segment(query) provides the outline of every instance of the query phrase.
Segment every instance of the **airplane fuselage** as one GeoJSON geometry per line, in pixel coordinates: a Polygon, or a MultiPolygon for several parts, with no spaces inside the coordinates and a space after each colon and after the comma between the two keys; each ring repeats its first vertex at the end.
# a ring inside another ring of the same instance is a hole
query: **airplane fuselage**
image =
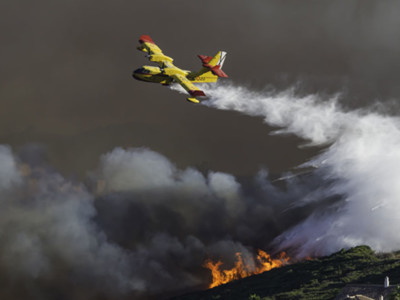
{"type": "Polygon", "coordinates": [[[141,81],[157,83],[163,84],[167,84],[168,81],[171,81],[168,75],[162,74],[162,70],[160,68],[156,67],[151,67],[145,66],[143,67],[138,69],[133,72],[132,76],[136,79],[141,81]]]}
{"type": "Polygon", "coordinates": [[[148,82],[159,83],[165,85],[169,85],[173,83],[180,84],[190,96],[187,100],[193,103],[201,103],[196,97],[206,97],[204,92],[193,84],[194,83],[216,82],[219,77],[228,77],[221,69],[226,56],[226,52],[220,51],[213,57],[210,56],[198,55],[202,62],[202,67],[198,72],[193,72],[181,69],[175,66],[171,57],[165,55],[161,50],[148,35],[141,35],[139,40],[140,44],[138,50],[145,52],[148,59],[153,62],[159,65],[157,66],[144,66],[134,71],[132,75],[137,80],[148,82]]]}
{"type": "Polygon", "coordinates": [[[174,81],[171,76],[178,74],[186,77],[190,72],[178,68],[172,65],[162,68],[154,66],[144,66],[140,68],[135,70],[132,75],[136,79],[141,81],[150,82],[164,84],[170,84],[174,81]]]}
{"type": "Polygon", "coordinates": [[[165,68],[162,68],[154,66],[148,66],[146,65],[133,71],[132,77],[138,80],[147,82],[158,83],[165,85],[170,85],[174,80],[170,77],[173,75],[179,74],[187,78],[194,83],[215,82],[217,81],[217,77],[210,74],[201,74],[198,76],[190,77],[191,72],[189,71],[183,70],[174,66],[173,65],[165,68]]]}

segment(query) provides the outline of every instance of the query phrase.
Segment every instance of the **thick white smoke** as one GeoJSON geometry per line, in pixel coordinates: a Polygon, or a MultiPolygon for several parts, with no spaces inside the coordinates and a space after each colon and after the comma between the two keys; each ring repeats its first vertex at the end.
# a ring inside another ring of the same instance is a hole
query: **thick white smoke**
{"type": "Polygon", "coordinates": [[[378,251],[390,251],[400,249],[400,238],[397,233],[400,226],[400,132],[400,118],[382,115],[371,111],[343,111],[338,104],[336,97],[329,99],[323,99],[317,95],[298,97],[291,91],[267,95],[252,93],[243,88],[220,86],[216,88],[207,87],[206,92],[212,97],[204,104],[219,109],[238,111],[248,115],[262,117],[267,124],[278,127],[277,132],[294,134],[307,140],[314,145],[328,144],[324,152],[304,165],[317,166],[314,175],[322,179],[322,184],[312,194],[308,193],[297,199],[297,207],[312,202],[321,202],[330,197],[336,197],[341,200],[315,210],[306,220],[277,237],[273,243],[281,249],[296,248],[299,256],[329,254],[342,248],[365,244],[369,245],[378,251]]]}

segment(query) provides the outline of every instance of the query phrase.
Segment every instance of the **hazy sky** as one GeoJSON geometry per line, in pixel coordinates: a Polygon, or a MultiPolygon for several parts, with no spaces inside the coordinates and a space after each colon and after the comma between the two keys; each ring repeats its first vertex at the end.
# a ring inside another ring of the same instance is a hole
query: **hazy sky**
{"type": "Polygon", "coordinates": [[[132,70],[150,62],[136,48],[140,34],[149,34],[167,54],[175,59],[176,65],[188,69],[196,69],[201,66],[196,54],[213,55],[219,50],[227,51],[228,55],[224,69],[233,83],[259,89],[267,87],[281,89],[298,84],[301,91],[323,93],[347,92],[346,105],[360,105],[380,98],[389,99],[400,95],[399,81],[400,77],[398,20],[395,2],[355,1],[233,1],[130,1],[36,1],[32,3],[4,0],[0,5],[1,64],[0,141],[18,148],[29,143],[40,143],[47,149],[52,165],[69,174],[81,175],[96,165],[100,155],[118,146],[145,146],[163,153],[182,166],[192,165],[244,175],[253,174],[261,166],[266,166],[275,173],[285,170],[305,160],[312,153],[312,149],[298,150],[299,140],[290,138],[268,136],[270,130],[258,120],[227,112],[216,111],[187,103],[184,96],[163,87],[135,81],[131,76],[132,70]]]}

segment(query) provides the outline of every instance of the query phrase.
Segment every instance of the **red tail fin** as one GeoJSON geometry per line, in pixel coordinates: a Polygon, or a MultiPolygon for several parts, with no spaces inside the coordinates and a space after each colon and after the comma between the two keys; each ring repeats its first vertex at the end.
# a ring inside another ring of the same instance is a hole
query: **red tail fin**
{"type": "MultiPolygon", "coordinates": [[[[208,69],[215,75],[219,77],[223,77],[227,78],[229,76],[224,72],[223,72],[220,65],[218,64],[214,66],[213,66],[208,63],[214,58],[210,56],[200,55],[198,55],[198,56],[201,60],[203,64],[203,68],[204,67],[208,69]]],[[[223,59],[221,63],[222,65],[223,61],[223,59]]]]}

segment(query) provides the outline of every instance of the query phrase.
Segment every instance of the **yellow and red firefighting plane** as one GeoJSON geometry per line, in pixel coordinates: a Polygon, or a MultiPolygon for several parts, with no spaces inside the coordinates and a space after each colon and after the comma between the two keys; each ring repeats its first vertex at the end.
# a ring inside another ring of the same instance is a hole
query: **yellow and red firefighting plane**
{"type": "Polygon", "coordinates": [[[192,96],[186,99],[193,103],[198,103],[200,102],[196,97],[206,96],[204,92],[194,85],[193,83],[217,82],[218,77],[229,77],[221,70],[226,56],[226,52],[220,51],[213,57],[201,55],[198,55],[202,62],[203,66],[198,72],[194,72],[181,69],[173,65],[173,59],[163,54],[162,50],[154,43],[150,36],[146,35],[141,35],[139,41],[141,45],[137,49],[147,53],[147,57],[151,61],[157,63],[159,67],[153,66],[144,66],[138,69],[133,72],[133,77],[138,80],[159,83],[165,85],[169,85],[173,83],[178,83],[192,96]]]}

